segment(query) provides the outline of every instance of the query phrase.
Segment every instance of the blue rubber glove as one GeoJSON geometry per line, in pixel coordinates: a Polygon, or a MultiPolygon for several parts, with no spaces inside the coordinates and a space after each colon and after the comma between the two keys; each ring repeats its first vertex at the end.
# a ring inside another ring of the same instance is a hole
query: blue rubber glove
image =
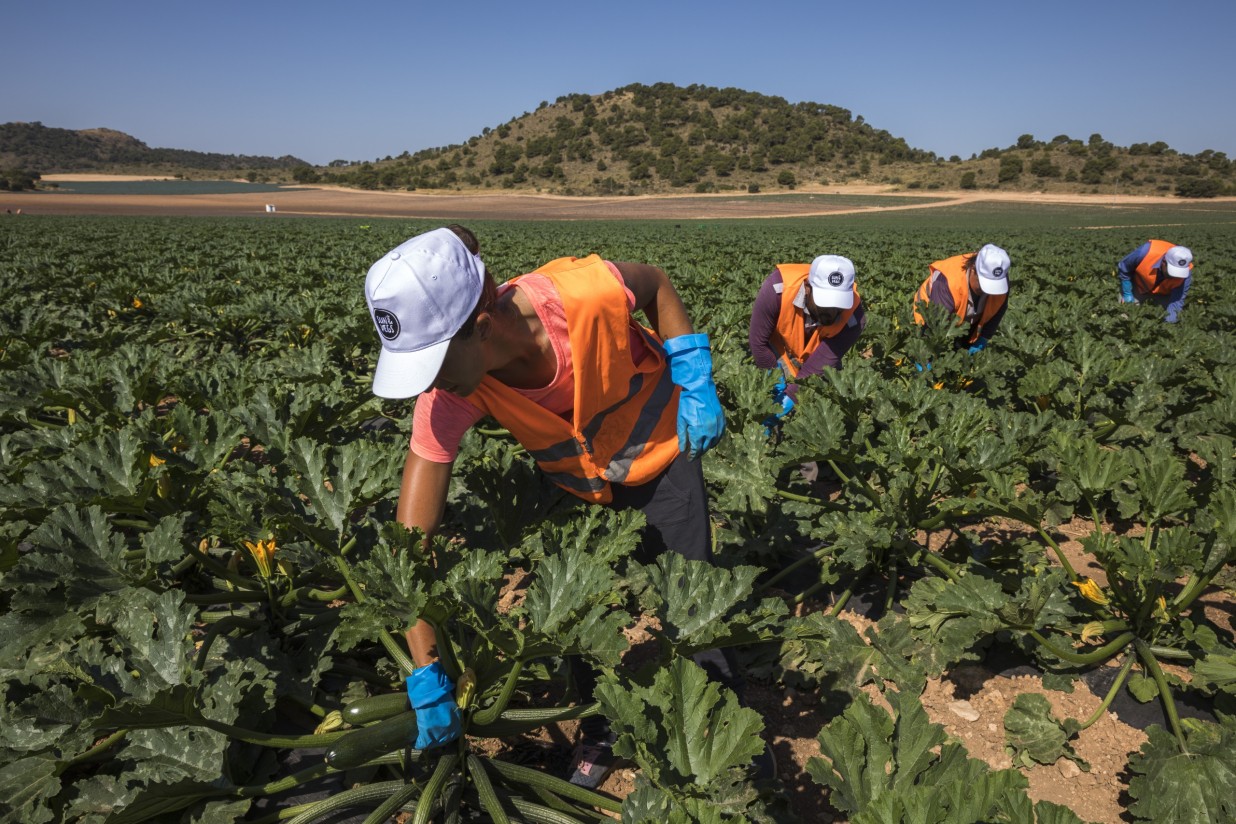
{"type": "Polygon", "coordinates": [[[1120,280],[1121,294],[1121,303],[1131,303],[1135,302],[1131,280],[1120,280]]]}
{"type": "Polygon", "coordinates": [[[785,418],[792,412],[796,405],[795,401],[790,396],[786,395],[781,399],[782,411],[767,417],[761,422],[764,428],[764,433],[766,438],[771,438],[778,432],[785,418]]]}
{"type": "Polygon", "coordinates": [[[784,372],[778,369],[778,378],[771,392],[773,400],[778,403],[782,403],[786,396],[787,384],[784,372]]]}
{"type": "Polygon", "coordinates": [[[459,738],[462,728],[460,715],[455,698],[455,687],[439,662],[415,669],[405,680],[411,706],[416,711],[417,737],[413,747],[422,750],[444,745],[459,738]]]}
{"type": "Polygon", "coordinates": [[[969,346],[968,351],[968,355],[974,355],[984,350],[988,342],[986,338],[980,336],[976,341],[969,346]]]}
{"type": "Polygon", "coordinates": [[[928,371],[932,371],[932,363],[928,362],[925,366],[925,368],[923,364],[915,362],[916,371],[921,372],[928,371]]]}
{"type": "Polygon", "coordinates": [[[688,457],[693,460],[701,456],[719,441],[725,427],[724,414],[718,399],[712,375],[712,365],[708,336],[702,333],[674,337],[665,341],[664,349],[670,369],[672,382],[682,388],[679,399],[677,426],[680,451],[688,451],[688,457]]]}

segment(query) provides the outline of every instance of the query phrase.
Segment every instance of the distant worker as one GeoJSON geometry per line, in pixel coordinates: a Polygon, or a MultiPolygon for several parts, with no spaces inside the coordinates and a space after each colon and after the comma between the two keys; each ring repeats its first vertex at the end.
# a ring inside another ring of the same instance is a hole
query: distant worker
{"type": "Polygon", "coordinates": [[[1166,309],[1165,322],[1176,323],[1191,285],[1191,271],[1193,267],[1193,255],[1190,249],[1162,240],[1151,239],[1119,261],[1117,268],[1121,291],[1121,303],[1152,302],[1166,309]]]}
{"type": "Polygon", "coordinates": [[[929,274],[915,294],[914,320],[919,325],[926,324],[918,305],[925,303],[935,304],[958,317],[958,325],[966,328],[965,334],[959,337],[957,344],[973,355],[984,350],[990,340],[997,332],[1006,311],[1009,288],[1008,273],[1011,260],[1005,250],[992,244],[986,244],[975,253],[962,254],[930,263],[929,274]]]}
{"type": "Polygon", "coordinates": [[[821,255],[809,263],[779,263],[762,283],[753,306],[749,328],[749,347],[756,365],[765,370],[780,369],[772,392],[774,401],[781,405],[781,411],[763,422],[771,429],[793,409],[797,398],[796,381],[820,373],[826,368],[840,369],[843,356],[854,346],[866,324],[865,311],[855,284],[855,267],[849,259],[838,255],[821,255]]]}

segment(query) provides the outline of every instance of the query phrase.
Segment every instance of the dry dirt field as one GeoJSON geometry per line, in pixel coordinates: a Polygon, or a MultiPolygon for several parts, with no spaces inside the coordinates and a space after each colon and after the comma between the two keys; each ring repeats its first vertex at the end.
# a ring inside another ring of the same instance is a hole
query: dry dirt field
{"type": "MultiPolygon", "coordinates": [[[[710,219],[733,218],[772,218],[943,207],[976,201],[1009,201],[1051,204],[1163,204],[1168,198],[1100,195],[1057,195],[987,191],[906,193],[889,186],[856,184],[847,186],[801,187],[794,191],[795,199],[783,199],[780,195],[714,194],[668,195],[629,197],[576,197],[515,193],[452,193],[378,192],[329,187],[303,187],[276,192],[157,195],[111,195],[59,192],[0,193],[0,208],[25,214],[236,216],[266,214],[266,204],[276,205],[276,215],[535,220],[710,219]],[[811,195],[894,195],[887,206],[873,205],[858,208],[823,197],[813,202],[811,195]],[[924,203],[910,203],[908,199],[920,195],[924,203]]],[[[44,182],[142,180],[135,176],[68,174],[44,176],[44,182]]]]}

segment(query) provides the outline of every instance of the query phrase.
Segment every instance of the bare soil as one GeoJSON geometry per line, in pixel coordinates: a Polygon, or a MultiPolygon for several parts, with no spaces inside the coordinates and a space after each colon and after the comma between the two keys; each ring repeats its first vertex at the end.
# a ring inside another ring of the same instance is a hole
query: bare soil
{"type": "MultiPolygon", "coordinates": [[[[985,663],[958,665],[942,677],[929,680],[921,698],[929,718],[966,747],[969,755],[998,770],[1015,766],[1005,743],[1004,717],[1020,695],[1034,692],[1048,697],[1054,718],[1087,720],[1100,708],[1103,696],[1078,679],[1070,693],[1046,688],[1040,673],[1027,666],[1004,667],[985,663]]],[[[1070,742],[1087,769],[1065,757],[1050,765],[1016,766],[1028,780],[1030,797],[1067,806],[1083,820],[1097,824],[1128,824],[1128,758],[1148,740],[1140,722],[1159,711],[1157,703],[1134,709],[1138,725],[1127,723],[1116,710],[1119,704],[1134,705],[1124,690],[1120,699],[1070,742]]],[[[794,815],[802,822],[843,822],[847,819],[829,804],[826,790],[814,782],[806,768],[810,759],[821,757],[816,735],[832,718],[817,693],[749,680],[745,700],[764,717],[766,736],[777,758],[780,781],[794,815]]],[[[573,721],[546,730],[540,737],[495,748],[503,757],[536,762],[542,767],[566,775],[578,727],[573,721]]],[[[1062,551],[1077,573],[1105,584],[1101,569],[1083,549],[1079,539],[1091,531],[1089,520],[1077,518],[1054,529],[1062,551]]],[[[1236,601],[1227,590],[1215,586],[1198,602],[1221,633],[1232,640],[1236,601]]],[[[633,789],[638,769],[626,763],[611,773],[599,789],[620,799],[633,789]]],[[[1029,534],[1026,526],[995,520],[978,528],[978,539],[992,539],[1029,534]]],[[[632,656],[650,636],[648,618],[642,618],[628,633],[632,656]]],[[[848,610],[840,614],[862,634],[874,623],[864,615],[848,610]]],[[[512,580],[503,603],[507,609],[522,597],[522,581],[512,580]]],[[[807,611],[827,610],[831,604],[809,600],[801,607],[807,611]]],[[[938,549],[946,535],[931,535],[930,546],[938,549]]],[[[1168,666],[1174,675],[1187,678],[1186,670],[1168,666]]],[[[873,687],[866,688],[871,696],[879,700],[873,687]]]]}
{"type": "MultiPolygon", "coordinates": [[[[1098,204],[1121,205],[1174,203],[1165,197],[1055,194],[982,191],[940,191],[907,193],[892,186],[853,184],[799,187],[792,193],[803,197],[784,199],[777,193],[751,195],[734,193],[616,197],[574,197],[521,193],[495,193],[485,190],[458,193],[378,192],[332,187],[299,187],[277,192],[157,195],[110,195],[47,191],[0,194],[0,208],[25,214],[237,216],[263,214],[275,219],[281,216],[349,216],[470,219],[578,220],[772,218],[931,208],[981,201],[993,201],[1056,204],[1098,204]],[[853,206],[812,195],[891,195],[888,205],[853,206]],[[277,207],[273,215],[266,211],[267,203],[277,207]],[[922,197],[922,203],[909,203],[910,197],[922,197]]],[[[44,176],[46,182],[145,179],[138,176],[68,174],[44,176]]]]}

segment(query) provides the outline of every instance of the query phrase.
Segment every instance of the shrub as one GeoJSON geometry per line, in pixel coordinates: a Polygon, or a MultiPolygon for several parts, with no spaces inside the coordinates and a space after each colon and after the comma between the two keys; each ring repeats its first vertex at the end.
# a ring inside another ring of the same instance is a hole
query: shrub
{"type": "Polygon", "coordinates": [[[1190,198],[1212,198],[1221,194],[1223,187],[1220,182],[1212,178],[1186,178],[1177,182],[1175,194],[1179,197],[1190,198]]]}

